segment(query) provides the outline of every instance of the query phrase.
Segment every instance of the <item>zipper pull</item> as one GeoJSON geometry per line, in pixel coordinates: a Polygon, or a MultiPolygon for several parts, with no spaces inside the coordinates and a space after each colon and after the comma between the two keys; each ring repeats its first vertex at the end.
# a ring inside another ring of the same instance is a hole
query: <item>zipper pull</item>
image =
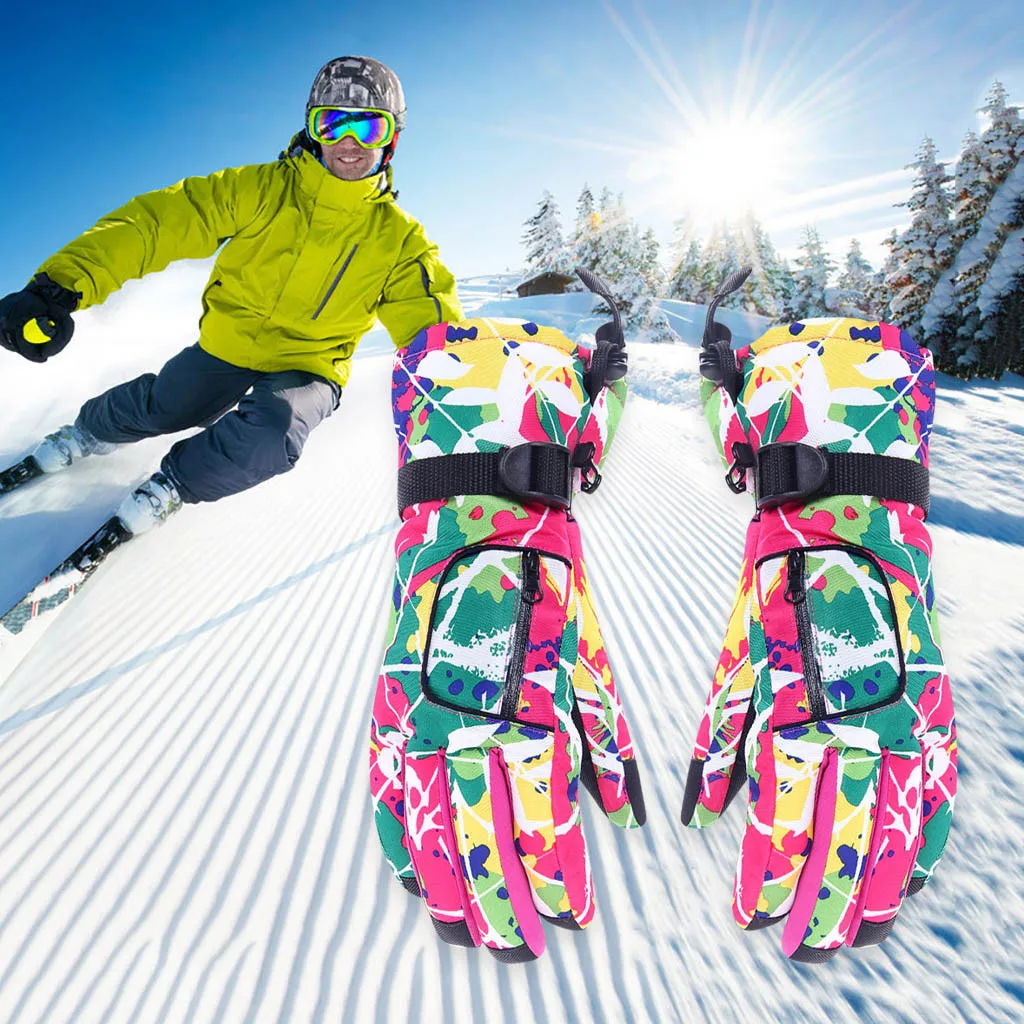
{"type": "Polygon", "coordinates": [[[805,572],[805,565],[804,552],[800,549],[790,552],[788,559],[788,575],[785,599],[790,603],[796,605],[806,600],[805,572]]]}
{"type": "Polygon", "coordinates": [[[542,598],[543,594],[540,585],[540,576],[539,557],[536,551],[526,550],[523,555],[523,568],[524,578],[522,592],[522,600],[531,605],[538,603],[542,598]]]}

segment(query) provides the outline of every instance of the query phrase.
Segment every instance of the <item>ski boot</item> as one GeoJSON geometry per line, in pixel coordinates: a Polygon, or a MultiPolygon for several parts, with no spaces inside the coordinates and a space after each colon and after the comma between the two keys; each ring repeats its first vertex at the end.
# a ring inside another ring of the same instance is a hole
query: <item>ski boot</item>
{"type": "Polygon", "coordinates": [[[103,455],[108,454],[116,448],[116,444],[99,441],[85,428],[76,424],[63,426],[55,432],[46,435],[44,439],[31,453],[42,471],[47,474],[58,472],[70,466],[74,461],[94,454],[103,455]]]}
{"type": "Polygon", "coordinates": [[[143,533],[162,523],[172,514],[181,508],[182,501],[178,491],[173,482],[163,473],[158,471],[126,497],[117,509],[115,514],[133,536],[143,533]]]}

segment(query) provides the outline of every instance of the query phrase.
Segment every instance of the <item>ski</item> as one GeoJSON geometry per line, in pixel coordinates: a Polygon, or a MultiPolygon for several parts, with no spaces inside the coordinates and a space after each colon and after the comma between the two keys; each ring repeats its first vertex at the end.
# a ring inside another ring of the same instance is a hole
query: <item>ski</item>
{"type": "Polygon", "coordinates": [[[118,516],[113,515],[38,584],[0,618],[0,686],[38,639],[67,601],[76,594],[110,553],[133,536],[118,516]]]}
{"type": "Polygon", "coordinates": [[[42,476],[44,472],[39,463],[33,455],[29,455],[18,462],[0,472],[0,496],[5,495],[37,477],[42,476]]]}

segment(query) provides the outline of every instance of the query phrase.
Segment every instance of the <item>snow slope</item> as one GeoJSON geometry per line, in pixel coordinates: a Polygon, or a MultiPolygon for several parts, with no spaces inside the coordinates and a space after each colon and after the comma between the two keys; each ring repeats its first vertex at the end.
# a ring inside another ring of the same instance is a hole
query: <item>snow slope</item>
{"type": "MultiPolygon", "coordinates": [[[[6,1022],[535,1021],[1015,1021],[1024,1017],[1022,855],[1024,848],[1024,720],[1019,693],[1024,640],[1024,500],[1021,495],[1024,382],[942,382],[934,448],[936,565],[947,658],[956,688],[964,770],[950,850],[933,884],[913,900],[890,941],[814,969],[786,963],[773,930],[745,936],[732,922],[728,901],[742,816],[739,806],[707,834],[681,828],[678,816],[689,751],[731,600],[748,504],[726,490],[696,405],[696,350],[704,310],[673,302],[673,324],[691,344],[631,347],[633,395],[600,492],[578,502],[599,611],[642,761],[650,824],[626,836],[585,807],[601,907],[594,925],[579,935],[550,928],[548,953],[536,964],[514,967],[438,942],[421,906],[394,882],[379,855],[366,788],[366,729],[384,635],[395,523],[394,445],[389,412],[389,342],[379,331],[367,338],[338,413],[314,433],[296,470],[243,495],[184,512],[111,558],[0,692],[0,1019],[6,1022]]],[[[45,368],[6,359],[0,385],[0,458],[17,457],[40,432],[70,420],[83,397],[161,361],[189,341],[205,267],[184,265],[128,289],[106,309],[84,314],[72,347],[45,368]]],[[[127,448],[0,502],[0,588],[10,597],[50,565],[70,532],[100,520],[130,483],[154,466],[167,439],[127,448]]],[[[476,278],[462,286],[467,305],[593,331],[586,295],[502,301],[500,279],[476,278]]],[[[732,322],[738,337],[757,324],[732,322]]]]}

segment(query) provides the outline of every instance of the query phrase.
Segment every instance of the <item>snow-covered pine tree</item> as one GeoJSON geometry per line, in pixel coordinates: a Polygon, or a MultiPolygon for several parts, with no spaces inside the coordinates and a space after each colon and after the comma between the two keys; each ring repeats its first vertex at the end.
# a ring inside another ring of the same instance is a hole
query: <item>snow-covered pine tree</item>
{"type": "Polygon", "coordinates": [[[978,222],[976,233],[965,242],[953,284],[953,300],[957,325],[957,336],[951,352],[956,362],[954,372],[968,378],[976,374],[999,376],[1006,362],[995,371],[994,365],[1000,358],[999,353],[988,354],[986,350],[993,337],[982,328],[986,312],[982,307],[981,294],[1006,237],[1013,229],[1013,215],[1018,193],[1016,182],[1024,149],[1024,126],[1017,107],[1008,104],[1006,91],[1001,82],[995,81],[980,112],[988,123],[980,139],[981,160],[991,191],[985,213],[978,222]]]}
{"type": "Polygon", "coordinates": [[[633,296],[626,326],[629,331],[642,334],[646,340],[654,342],[678,342],[678,336],[669,324],[666,314],[658,305],[657,300],[664,290],[664,273],[659,260],[660,247],[653,230],[649,227],[639,239],[639,254],[640,258],[638,278],[642,286],[633,296]]]}
{"type": "Polygon", "coordinates": [[[972,129],[965,136],[955,169],[953,183],[953,221],[951,234],[954,247],[958,250],[963,243],[973,234],[984,212],[992,193],[979,138],[972,129]]]}
{"type": "Polygon", "coordinates": [[[779,272],[775,286],[778,312],[775,316],[776,319],[783,320],[790,318],[794,306],[796,286],[796,275],[788,260],[780,255],[779,260],[779,272]]]}
{"type": "Polygon", "coordinates": [[[612,292],[617,302],[623,302],[628,313],[632,295],[637,288],[642,289],[643,285],[634,285],[629,279],[639,275],[642,262],[640,230],[628,215],[622,195],[613,196],[609,189],[603,188],[599,202],[599,212],[602,227],[600,261],[596,270],[612,287],[612,292]]]}
{"type": "Polygon", "coordinates": [[[615,252],[613,292],[623,313],[631,325],[637,313],[638,306],[644,296],[650,294],[650,288],[642,269],[641,237],[635,225],[630,225],[630,230],[622,236],[626,248],[615,252]]]}
{"type": "Polygon", "coordinates": [[[947,372],[968,377],[975,375],[983,362],[982,350],[987,340],[979,334],[983,320],[978,297],[1007,232],[1007,215],[1016,193],[1012,187],[1004,193],[1003,184],[1015,173],[1024,150],[1024,126],[1017,108],[1008,104],[1006,90],[997,80],[979,111],[988,123],[979,140],[969,132],[957,169],[957,203],[954,213],[953,235],[959,246],[955,258],[937,280],[920,318],[926,343],[935,352],[936,366],[947,372]]]}
{"type": "Polygon", "coordinates": [[[981,160],[992,186],[991,193],[1005,180],[1020,158],[1019,144],[1024,134],[1024,122],[1021,118],[1019,107],[1009,104],[1007,91],[1001,82],[996,80],[986,97],[986,101],[979,111],[988,124],[980,138],[981,160]]]}
{"type": "Polygon", "coordinates": [[[857,238],[852,238],[838,282],[838,311],[841,315],[868,318],[872,317],[871,290],[873,268],[864,256],[860,242],[857,238]]]}
{"type": "Polygon", "coordinates": [[[795,261],[795,284],[786,315],[792,320],[833,315],[834,310],[829,300],[829,279],[836,267],[826,250],[816,227],[808,224],[804,230],[804,236],[799,255],[795,261]]]}
{"type": "MultiPolygon", "coordinates": [[[[601,220],[596,208],[594,197],[589,185],[585,183],[577,200],[575,224],[572,246],[573,265],[596,271],[601,261],[601,220]]],[[[583,288],[582,284],[576,284],[577,289],[583,288]]]]}
{"type": "Polygon", "coordinates": [[[703,300],[701,285],[702,250],[700,242],[696,239],[692,239],[674,267],[668,287],[668,297],[696,303],[703,300]]]}
{"type": "MultiPolygon", "coordinates": [[[[731,228],[726,222],[720,222],[714,226],[702,252],[700,275],[700,302],[708,302],[728,276],[737,270],[741,264],[737,243],[731,228]]],[[[721,304],[725,307],[743,308],[743,298],[741,293],[733,293],[721,304]]]]}
{"type": "Polygon", "coordinates": [[[527,250],[527,269],[531,275],[552,271],[565,272],[568,262],[567,257],[568,253],[562,233],[559,210],[552,194],[545,190],[536,213],[524,223],[525,229],[521,241],[527,250]]]}
{"type": "Polygon", "coordinates": [[[749,213],[738,225],[732,236],[736,245],[738,265],[749,265],[753,270],[738,294],[740,303],[744,309],[776,320],[782,317],[784,305],[782,297],[787,291],[785,278],[789,273],[766,231],[753,215],[749,213]]]}
{"type": "MultiPolygon", "coordinates": [[[[1014,279],[1013,286],[1000,298],[993,315],[994,333],[992,341],[994,350],[1007,355],[1005,369],[1016,374],[1024,374],[1024,272],[1020,272],[1014,279]]],[[[1017,256],[1018,260],[1024,261],[1024,242],[1017,238],[1023,249],[1017,256]]]]}
{"type": "Polygon", "coordinates": [[[899,237],[898,231],[894,228],[881,243],[889,250],[879,270],[872,275],[867,293],[867,304],[872,318],[876,318],[880,321],[888,321],[892,319],[889,305],[892,297],[892,293],[888,284],[888,279],[895,274],[898,265],[896,255],[899,237]]]}
{"type": "Polygon", "coordinates": [[[896,323],[918,337],[922,336],[922,314],[940,276],[953,260],[954,252],[951,235],[950,200],[947,184],[951,179],[944,166],[937,159],[937,151],[933,140],[926,136],[918,150],[914,161],[906,167],[916,171],[910,200],[897,205],[906,206],[913,215],[909,227],[901,234],[893,251],[898,266],[888,280],[892,295],[889,305],[892,317],[896,323]]]}
{"type": "Polygon", "coordinates": [[[632,225],[625,211],[624,197],[620,194],[617,198],[606,185],[601,191],[598,203],[598,211],[601,227],[599,255],[597,270],[602,276],[610,280],[617,280],[623,275],[623,267],[631,262],[631,255],[635,257],[632,262],[638,262],[638,256],[630,251],[634,240],[630,237],[632,225]]]}
{"type": "Polygon", "coordinates": [[[990,214],[995,214],[999,219],[990,248],[997,250],[978,296],[976,307],[979,326],[973,345],[967,348],[965,355],[976,358],[971,367],[980,376],[997,378],[1006,370],[1018,366],[1024,347],[1022,343],[1021,301],[1024,290],[1024,160],[1006,178],[981,225],[990,221],[990,214]]]}
{"type": "Polygon", "coordinates": [[[667,287],[667,294],[669,298],[698,303],[701,295],[700,286],[701,245],[694,232],[692,222],[686,217],[677,220],[674,226],[673,253],[674,257],[667,287]]]}

